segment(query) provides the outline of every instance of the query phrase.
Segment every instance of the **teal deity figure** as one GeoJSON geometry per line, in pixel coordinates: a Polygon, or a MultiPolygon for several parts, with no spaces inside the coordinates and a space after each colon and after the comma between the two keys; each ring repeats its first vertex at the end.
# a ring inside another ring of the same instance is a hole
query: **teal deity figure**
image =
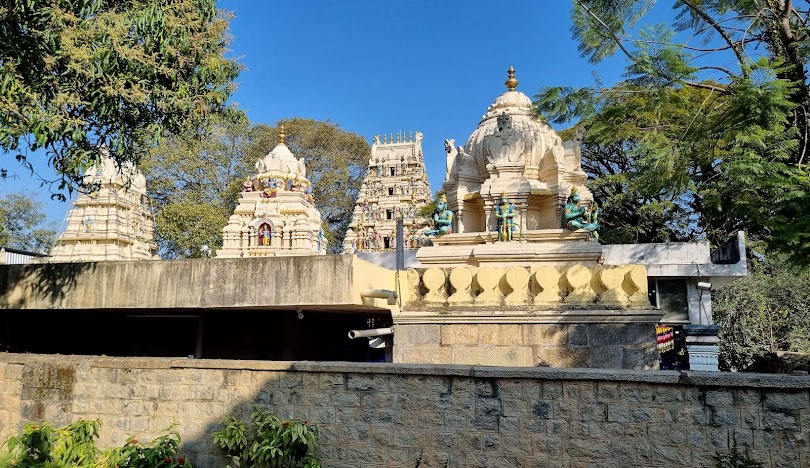
{"type": "Polygon", "coordinates": [[[424,235],[431,237],[439,237],[452,232],[452,227],[453,213],[447,209],[447,200],[444,194],[437,199],[437,207],[433,215],[433,229],[425,231],[424,235]]]}
{"type": "Polygon", "coordinates": [[[583,229],[589,232],[591,237],[594,241],[598,241],[599,237],[597,232],[600,228],[598,221],[598,206],[594,203],[588,208],[578,205],[581,198],[576,188],[574,188],[568,198],[564,210],[567,228],[572,230],[583,229]]]}
{"type": "Polygon", "coordinates": [[[496,208],[495,212],[497,221],[498,237],[498,241],[512,241],[513,232],[516,227],[514,223],[515,210],[513,204],[511,204],[506,196],[502,194],[499,204],[496,208]]]}

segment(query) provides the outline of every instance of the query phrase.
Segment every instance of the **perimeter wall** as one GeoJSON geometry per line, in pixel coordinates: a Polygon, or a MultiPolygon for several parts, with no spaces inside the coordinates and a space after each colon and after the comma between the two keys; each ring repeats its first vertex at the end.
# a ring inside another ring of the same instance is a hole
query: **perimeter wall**
{"type": "Polygon", "coordinates": [[[61,425],[82,417],[103,419],[101,446],[123,445],[131,433],[146,441],[177,420],[183,439],[183,452],[199,467],[225,466],[209,441],[220,420],[231,413],[247,417],[256,405],[271,408],[279,417],[307,419],[318,424],[325,467],[389,466],[452,467],[595,467],[714,466],[713,456],[735,444],[768,467],[810,467],[810,376],[580,369],[474,367],[470,366],[198,360],[155,358],[110,358],[0,354],[0,440],[18,431],[26,421],[48,420],[61,425]]]}

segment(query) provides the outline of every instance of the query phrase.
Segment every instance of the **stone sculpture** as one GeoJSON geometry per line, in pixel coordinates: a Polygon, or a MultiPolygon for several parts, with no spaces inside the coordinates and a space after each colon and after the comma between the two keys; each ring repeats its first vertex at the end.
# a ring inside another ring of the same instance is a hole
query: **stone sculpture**
{"type": "Polygon", "coordinates": [[[431,237],[439,237],[452,232],[452,227],[453,213],[447,209],[447,199],[445,195],[441,195],[437,201],[437,207],[433,215],[433,229],[425,231],[425,235],[431,237]]]}
{"type": "Polygon", "coordinates": [[[514,205],[510,203],[506,195],[502,195],[499,204],[496,209],[496,213],[498,233],[498,241],[512,241],[512,236],[515,229],[514,218],[515,214],[514,205]]]}
{"type": "Polygon", "coordinates": [[[598,241],[598,230],[600,227],[597,220],[598,216],[598,206],[594,203],[589,207],[579,206],[580,196],[577,189],[573,188],[568,198],[564,210],[567,228],[572,230],[583,229],[589,232],[593,240],[598,241]]]}

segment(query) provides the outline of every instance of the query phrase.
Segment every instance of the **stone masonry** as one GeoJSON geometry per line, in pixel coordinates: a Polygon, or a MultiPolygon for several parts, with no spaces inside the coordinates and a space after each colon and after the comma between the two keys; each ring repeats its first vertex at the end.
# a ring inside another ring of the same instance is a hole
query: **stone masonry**
{"type": "Polygon", "coordinates": [[[468,467],[693,467],[714,466],[713,455],[728,451],[734,444],[767,467],[810,467],[810,377],[753,374],[653,372],[617,370],[577,370],[415,365],[196,360],[161,358],[105,358],[0,354],[0,440],[18,431],[25,421],[49,420],[60,425],[79,418],[102,418],[102,447],[123,444],[131,433],[146,441],[176,420],[183,437],[182,451],[200,468],[223,466],[210,437],[226,414],[248,415],[256,405],[269,408],[280,417],[308,419],[319,426],[324,467],[388,466],[400,467],[468,467]]]}

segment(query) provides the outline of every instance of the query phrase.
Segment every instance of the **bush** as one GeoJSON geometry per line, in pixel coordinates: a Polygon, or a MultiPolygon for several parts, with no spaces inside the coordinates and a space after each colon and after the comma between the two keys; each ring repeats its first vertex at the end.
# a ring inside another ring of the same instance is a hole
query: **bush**
{"type": "Polygon", "coordinates": [[[96,443],[102,423],[98,420],[79,420],[61,428],[55,428],[47,422],[26,424],[21,435],[11,437],[5,444],[5,451],[0,454],[0,468],[140,468],[192,468],[192,464],[184,457],[176,456],[180,437],[174,425],[165,430],[164,434],[147,444],[139,443],[137,439],[131,438],[124,446],[107,451],[102,451],[97,448],[96,443]]]}
{"type": "Polygon", "coordinates": [[[225,419],[223,429],[212,434],[214,445],[223,450],[230,463],[227,468],[243,466],[275,467],[320,468],[321,464],[317,452],[319,433],[317,427],[305,421],[292,420],[282,421],[269,413],[257,408],[252,415],[253,430],[249,431],[245,421],[232,416],[225,419]]]}

